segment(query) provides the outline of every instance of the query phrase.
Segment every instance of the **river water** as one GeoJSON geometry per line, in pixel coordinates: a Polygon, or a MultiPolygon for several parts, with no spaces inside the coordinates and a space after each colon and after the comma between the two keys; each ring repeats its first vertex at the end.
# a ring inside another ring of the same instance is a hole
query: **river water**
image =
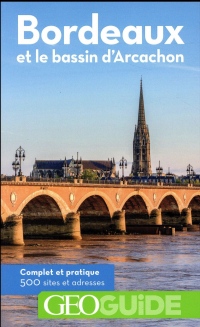
{"type": "MultiPolygon", "coordinates": [[[[176,232],[176,236],[160,235],[82,235],[83,239],[79,241],[63,240],[25,240],[25,246],[2,246],[1,250],[2,254],[2,263],[11,264],[98,264],[113,263],[115,266],[115,290],[200,290],[200,232],[183,232],[176,232]]],[[[101,327],[105,326],[122,327],[146,326],[150,327],[165,326],[172,326],[200,327],[200,319],[147,319],[121,319],[61,320],[57,319],[53,320],[39,320],[37,317],[37,296],[2,296],[2,327],[53,327],[70,326],[68,327],[85,326],[101,327]]]]}

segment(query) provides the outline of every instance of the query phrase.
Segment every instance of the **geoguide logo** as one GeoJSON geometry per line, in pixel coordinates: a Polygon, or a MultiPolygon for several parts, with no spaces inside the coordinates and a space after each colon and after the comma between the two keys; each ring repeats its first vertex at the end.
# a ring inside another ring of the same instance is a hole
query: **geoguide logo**
{"type": "Polygon", "coordinates": [[[135,318],[175,318],[200,318],[200,291],[110,291],[106,292],[102,291],[103,292],[41,292],[38,297],[38,319],[89,319],[108,318],[112,319],[135,318]]]}

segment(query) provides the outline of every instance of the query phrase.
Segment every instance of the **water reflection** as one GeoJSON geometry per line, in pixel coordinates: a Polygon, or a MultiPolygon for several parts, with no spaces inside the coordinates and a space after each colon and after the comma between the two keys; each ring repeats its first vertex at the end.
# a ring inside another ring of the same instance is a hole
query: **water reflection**
{"type": "Polygon", "coordinates": [[[26,253],[25,252],[24,257],[34,257],[32,258],[39,257],[43,257],[48,256],[52,257],[53,256],[57,256],[57,254],[53,253],[49,252],[51,253],[45,252],[40,252],[38,253],[26,253]]]}
{"type": "Polygon", "coordinates": [[[117,256],[118,257],[114,256],[116,257],[110,256],[112,257],[107,257],[107,260],[113,262],[147,262],[151,260],[147,258],[132,258],[127,256],[123,257],[117,256]]]}

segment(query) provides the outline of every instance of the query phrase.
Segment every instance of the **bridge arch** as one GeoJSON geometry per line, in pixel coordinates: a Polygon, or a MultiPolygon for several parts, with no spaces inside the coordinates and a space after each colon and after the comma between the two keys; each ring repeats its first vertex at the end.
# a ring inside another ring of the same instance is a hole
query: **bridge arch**
{"type": "Polygon", "coordinates": [[[67,213],[71,212],[65,201],[56,193],[52,191],[48,190],[39,190],[31,194],[25,199],[23,201],[19,206],[16,211],[16,215],[20,215],[23,210],[28,203],[35,198],[39,196],[46,195],[50,197],[55,201],[59,208],[60,209],[63,220],[67,219],[66,218],[67,213]]]}
{"type": "Polygon", "coordinates": [[[92,191],[83,196],[76,206],[76,211],[80,211],[80,226],[82,234],[103,234],[108,233],[111,227],[111,218],[114,211],[111,201],[107,195],[102,192],[96,191],[92,191]]]}
{"type": "Polygon", "coordinates": [[[93,191],[89,192],[82,197],[81,198],[78,202],[75,207],[75,211],[76,213],[79,209],[82,203],[88,198],[92,196],[97,196],[101,197],[104,201],[108,209],[110,216],[111,217],[112,217],[114,213],[117,209],[114,206],[109,196],[103,192],[95,190],[96,191],[93,191]]]}
{"type": "Polygon", "coordinates": [[[165,198],[170,196],[173,197],[176,202],[179,212],[180,214],[181,212],[184,207],[183,203],[175,192],[168,191],[170,192],[166,192],[165,195],[164,193],[160,199],[156,208],[158,209],[160,206],[162,202],[165,198]]]}
{"type": "Polygon", "coordinates": [[[183,206],[182,202],[178,196],[173,192],[166,192],[161,198],[160,200],[157,208],[159,208],[161,209],[162,219],[163,224],[178,224],[182,223],[184,219],[181,216],[181,212],[183,208],[183,206]]]}
{"type": "Polygon", "coordinates": [[[193,224],[200,224],[200,191],[193,193],[192,195],[189,199],[187,204],[189,209],[190,207],[191,209],[192,220],[193,224]]]}
{"type": "Polygon", "coordinates": [[[154,207],[149,199],[143,192],[134,191],[130,193],[122,202],[121,207],[121,211],[127,201],[132,197],[135,196],[140,196],[144,202],[145,205],[147,209],[148,214],[152,213],[151,212],[154,208],[154,207]]]}
{"type": "Polygon", "coordinates": [[[189,207],[190,207],[190,205],[194,198],[199,198],[200,196],[200,191],[196,191],[198,192],[193,193],[188,199],[186,206],[189,207]]]}

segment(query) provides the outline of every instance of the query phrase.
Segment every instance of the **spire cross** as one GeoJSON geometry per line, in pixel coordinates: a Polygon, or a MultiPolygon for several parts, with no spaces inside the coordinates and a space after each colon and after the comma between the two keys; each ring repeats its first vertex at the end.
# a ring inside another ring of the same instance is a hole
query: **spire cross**
{"type": "Polygon", "coordinates": [[[139,127],[146,125],[145,117],[144,104],[143,94],[142,81],[142,77],[141,75],[140,86],[140,90],[139,105],[138,120],[138,126],[141,126],[139,127]]]}

